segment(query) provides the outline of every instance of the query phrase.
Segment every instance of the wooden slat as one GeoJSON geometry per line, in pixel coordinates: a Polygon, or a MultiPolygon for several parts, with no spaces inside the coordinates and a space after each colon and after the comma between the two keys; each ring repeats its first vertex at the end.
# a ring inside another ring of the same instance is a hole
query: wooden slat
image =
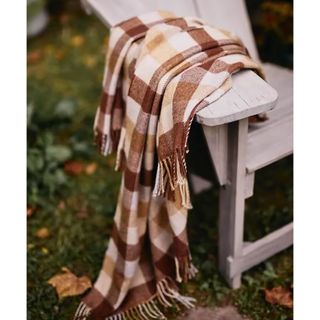
{"type": "Polygon", "coordinates": [[[258,52],[255,43],[248,14],[246,9],[246,5],[244,0],[194,0],[199,12],[200,16],[208,22],[208,23],[221,28],[232,31],[240,37],[248,49],[252,57],[259,61],[258,52]]]}
{"type": "Polygon", "coordinates": [[[293,223],[289,223],[289,224],[275,231],[260,239],[245,246],[242,251],[242,256],[233,258],[229,256],[228,260],[229,264],[228,268],[229,268],[228,274],[231,278],[235,276],[265,260],[275,254],[287,248],[292,245],[293,241],[293,223]]]}
{"type": "Polygon", "coordinates": [[[108,27],[112,26],[122,21],[132,17],[153,10],[148,6],[148,2],[144,3],[140,1],[116,0],[82,0],[84,6],[90,9],[101,19],[104,24],[108,27]]]}
{"type": "Polygon", "coordinates": [[[247,199],[253,196],[254,186],[255,174],[254,172],[246,175],[245,188],[245,199],[247,199]]]}
{"type": "Polygon", "coordinates": [[[195,193],[193,194],[197,194],[212,187],[213,185],[211,181],[206,180],[203,178],[195,174],[190,173],[190,178],[192,190],[195,193]]]}
{"type": "Polygon", "coordinates": [[[254,131],[253,134],[249,135],[246,169],[248,173],[253,172],[287,156],[293,153],[293,117],[291,116],[283,119],[284,120],[254,131]]]}
{"type": "Polygon", "coordinates": [[[245,166],[246,144],[248,128],[248,119],[246,118],[239,121],[228,124],[228,182],[224,187],[220,188],[219,207],[219,269],[224,275],[232,288],[239,288],[241,283],[241,276],[229,277],[228,272],[228,263],[227,258],[230,256],[237,258],[242,256],[242,249],[244,221],[245,191],[245,166]]]}
{"type": "Polygon", "coordinates": [[[270,110],[275,106],[277,98],[277,92],[268,84],[253,72],[249,70],[242,70],[232,76],[233,85],[231,89],[219,99],[205,108],[198,112],[196,118],[199,123],[210,126],[214,126],[235,121],[266,111],[270,110]]]}
{"type": "Polygon", "coordinates": [[[143,3],[146,3],[148,7],[152,9],[153,10],[164,10],[169,11],[176,14],[176,15],[183,16],[198,16],[197,12],[196,11],[195,5],[193,0],[139,0],[143,3]]]}
{"type": "Polygon", "coordinates": [[[248,138],[247,172],[253,172],[286,156],[292,154],[293,150],[293,89],[292,85],[293,79],[293,75],[291,71],[274,65],[267,65],[265,70],[270,82],[279,92],[279,97],[276,108],[269,112],[268,113],[269,120],[264,122],[255,124],[250,127],[248,138]]]}
{"type": "Polygon", "coordinates": [[[202,127],[206,140],[208,147],[209,152],[211,157],[218,181],[221,186],[225,185],[227,181],[228,159],[228,125],[214,126],[209,126],[203,125],[202,127]]]}
{"type": "Polygon", "coordinates": [[[102,21],[107,27],[113,26],[118,23],[131,17],[145,13],[150,11],[159,10],[163,10],[170,11],[178,15],[185,16],[197,16],[197,14],[193,0],[142,0],[138,1],[118,0],[82,0],[85,8],[87,8],[87,11],[91,9],[102,21]]]}

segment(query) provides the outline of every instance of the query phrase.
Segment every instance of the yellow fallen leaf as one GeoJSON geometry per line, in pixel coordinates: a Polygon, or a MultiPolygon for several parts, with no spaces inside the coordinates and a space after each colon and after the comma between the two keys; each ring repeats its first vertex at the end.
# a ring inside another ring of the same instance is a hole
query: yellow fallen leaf
{"type": "Polygon", "coordinates": [[[271,290],[265,289],[265,300],[270,303],[273,304],[278,304],[285,307],[289,308],[293,308],[293,300],[291,291],[288,289],[280,286],[278,287],[272,288],[271,290]]]}
{"type": "Polygon", "coordinates": [[[95,172],[97,168],[97,164],[95,162],[91,162],[93,163],[89,163],[87,166],[86,164],[85,171],[87,175],[91,175],[95,172]]]}
{"type": "Polygon", "coordinates": [[[62,269],[64,273],[56,275],[49,279],[48,283],[55,288],[58,295],[59,299],[69,296],[75,296],[79,295],[83,293],[88,289],[92,287],[91,280],[86,276],[78,277],[71,272],[68,268],[64,267],[62,269]]]}
{"type": "Polygon", "coordinates": [[[84,60],[84,64],[89,68],[91,68],[95,66],[96,64],[96,59],[95,57],[91,55],[86,55],[88,56],[85,56],[84,60]]]}
{"type": "Polygon", "coordinates": [[[50,236],[50,232],[48,228],[44,227],[39,229],[38,229],[36,233],[36,236],[41,239],[44,239],[49,237],[50,236]]]}
{"type": "Polygon", "coordinates": [[[71,39],[71,42],[72,46],[77,47],[79,47],[83,45],[84,41],[84,40],[83,36],[79,35],[75,35],[77,36],[73,36],[71,39]]]}
{"type": "Polygon", "coordinates": [[[45,255],[49,254],[49,250],[45,247],[42,247],[41,250],[41,252],[45,255]]]}
{"type": "Polygon", "coordinates": [[[113,154],[109,155],[106,159],[107,167],[112,168],[115,166],[116,162],[116,156],[113,154]]]}

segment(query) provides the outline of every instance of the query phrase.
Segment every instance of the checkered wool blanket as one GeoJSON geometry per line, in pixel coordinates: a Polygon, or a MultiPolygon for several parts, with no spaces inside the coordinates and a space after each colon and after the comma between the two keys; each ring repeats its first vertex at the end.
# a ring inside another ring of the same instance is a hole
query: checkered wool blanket
{"type": "Polygon", "coordinates": [[[250,68],[260,72],[259,65],[250,58],[246,49],[238,38],[229,32],[208,26],[198,18],[181,18],[167,12],[152,12],[123,22],[111,29],[103,83],[103,94],[96,115],[94,127],[97,145],[104,155],[117,151],[116,168],[123,173],[112,233],[99,276],[93,288],[79,305],[75,319],[110,319],[166,319],[162,310],[175,304],[181,304],[188,308],[194,307],[195,299],[179,294],[177,283],[188,280],[195,275],[196,270],[191,261],[186,231],[188,209],[191,207],[187,177],[186,158],[189,131],[195,113],[223,95],[232,85],[231,74],[242,68],[250,68]]]}

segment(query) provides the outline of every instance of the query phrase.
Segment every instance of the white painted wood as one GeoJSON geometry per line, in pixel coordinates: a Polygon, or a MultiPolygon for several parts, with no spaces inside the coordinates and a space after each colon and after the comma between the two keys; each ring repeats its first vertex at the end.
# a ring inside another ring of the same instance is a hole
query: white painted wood
{"type": "Polygon", "coordinates": [[[196,120],[200,123],[209,126],[214,126],[239,120],[259,113],[268,111],[275,107],[278,95],[276,91],[261,78],[252,71],[248,70],[243,70],[231,76],[233,83],[232,88],[219,99],[205,108],[199,111],[196,116],[196,120]]]}
{"type": "Polygon", "coordinates": [[[246,175],[245,188],[245,199],[247,199],[253,196],[254,186],[255,173],[253,172],[246,175]]]}
{"type": "Polygon", "coordinates": [[[246,5],[244,0],[194,0],[199,12],[200,17],[216,27],[219,27],[228,30],[232,31],[240,37],[247,48],[249,52],[254,59],[259,60],[258,52],[256,47],[254,38],[253,33],[251,27],[250,20],[247,12],[246,5]]]}
{"type": "Polygon", "coordinates": [[[207,143],[209,152],[211,157],[218,181],[221,186],[227,184],[227,172],[228,168],[227,166],[228,158],[227,160],[228,154],[228,125],[213,126],[209,126],[203,125],[202,127],[207,143]]]}
{"type": "Polygon", "coordinates": [[[267,165],[293,153],[293,75],[292,71],[272,64],[265,64],[264,67],[266,73],[266,77],[279,93],[279,96],[276,108],[267,113],[270,120],[252,125],[249,131],[248,140],[248,144],[247,163],[246,167],[248,173],[253,172],[267,165]]]}
{"type": "Polygon", "coordinates": [[[229,277],[233,277],[252,267],[256,265],[277,253],[287,248],[292,245],[293,241],[293,223],[290,223],[285,226],[279,229],[256,241],[244,246],[242,254],[240,257],[229,257],[228,260],[229,265],[228,270],[229,277]]]}
{"type": "Polygon", "coordinates": [[[289,117],[285,117],[282,122],[277,122],[273,125],[269,125],[254,131],[249,137],[248,142],[248,148],[246,168],[247,172],[251,173],[285,157],[293,153],[293,120],[292,115],[289,117]]]}
{"type": "Polygon", "coordinates": [[[257,123],[249,127],[249,132],[263,127],[275,122],[280,121],[284,118],[288,116],[293,114],[293,73],[292,71],[282,67],[268,63],[263,65],[263,68],[266,74],[267,81],[269,82],[271,86],[277,90],[279,96],[277,101],[276,108],[268,112],[268,116],[269,120],[265,122],[257,123]]]}
{"type": "Polygon", "coordinates": [[[102,21],[107,27],[109,27],[129,18],[148,12],[156,10],[166,10],[182,16],[197,16],[196,9],[193,0],[142,0],[138,1],[118,0],[82,0],[83,5],[87,12],[93,11],[102,21]]]}
{"type": "Polygon", "coordinates": [[[228,272],[228,257],[240,258],[242,254],[244,219],[245,189],[245,166],[248,125],[248,119],[246,118],[239,121],[228,124],[228,181],[226,185],[220,188],[219,219],[219,268],[221,272],[226,278],[232,288],[238,288],[241,284],[241,274],[231,278],[228,272]]]}
{"type": "Polygon", "coordinates": [[[213,186],[212,182],[205,179],[195,174],[190,173],[190,180],[192,188],[192,192],[193,190],[194,194],[197,194],[201,192],[209,189],[213,186]]]}
{"type": "Polygon", "coordinates": [[[139,0],[143,3],[146,3],[149,8],[150,6],[151,10],[164,10],[169,11],[176,14],[176,15],[183,16],[198,16],[195,5],[193,0],[139,0]]]}
{"type": "Polygon", "coordinates": [[[115,0],[82,0],[87,11],[91,9],[102,21],[107,27],[110,27],[121,22],[122,21],[141,14],[146,13],[152,10],[148,3],[144,3],[141,1],[115,0]]]}

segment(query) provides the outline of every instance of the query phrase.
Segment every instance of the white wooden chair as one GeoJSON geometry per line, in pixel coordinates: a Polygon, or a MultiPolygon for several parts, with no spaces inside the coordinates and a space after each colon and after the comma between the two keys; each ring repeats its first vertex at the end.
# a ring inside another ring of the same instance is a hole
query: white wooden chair
{"type": "MultiPolygon", "coordinates": [[[[253,195],[255,171],[293,153],[293,136],[292,120],[293,114],[292,81],[293,77],[291,71],[272,64],[263,64],[269,82],[277,91],[251,71],[241,71],[233,76],[233,88],[220,99],[198,113],[196,119],[202,126],[220,187],[219,222],[219,268],[232,288],[238,288],[241,283],[241,273],[291,245],[293,241],[293,223],[289,224],[252,243],[244,243],[243,238],[245,199],[253,195]],[[248,126],[248,117],[268,110],[269,120],[248,126]]],[[[93,12],[109,27],[123,20],[142,13],[159,9],[168,10],[182,16],[200,16],[213,25],[233,31],[241,38],[254,58],[259,60],[244,0],[123,0],[81,0],[88,13],[93,12]]]]}

